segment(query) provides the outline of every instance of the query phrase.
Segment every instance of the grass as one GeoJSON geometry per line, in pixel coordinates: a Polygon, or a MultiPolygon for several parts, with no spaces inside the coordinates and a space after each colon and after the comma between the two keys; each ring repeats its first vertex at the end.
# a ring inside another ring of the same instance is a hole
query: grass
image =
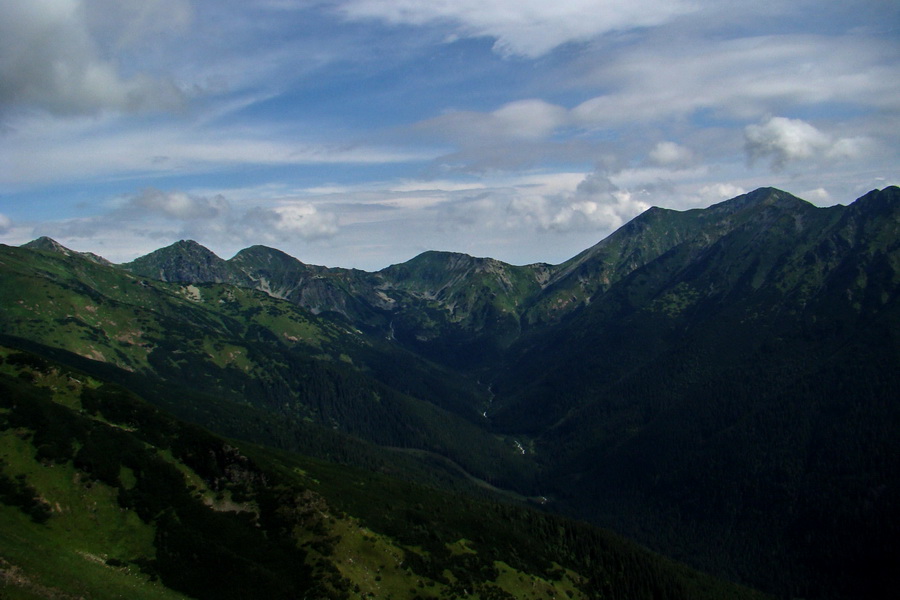
{"type": "MultiPolygon", "coordinates": [[[[410,553],[427,556],[428,552],[416,547],[411,547],[396,543],[393,539],[368,529],[353,518],[335,520],[330,529],[330,534],[338,538],[331,559],[342,575],[352,582],[352,598],[456,598],[462,592],[474,600],[506,597],[520,599],[566,598],[577,599],[585,597],[575,584],[582,578],[574,572],[559,568],[560,578],[556,581],[516,570],[502,562],[494,562],[499,574],[495,581],[486,581],[467,586],[461,584],[449,569],[444,571],[445,582],[433,580],[415,573],[404,560],[410,553]]],[[[445,545],[452,555],[477,554],[468,540],[462,539],[445,545]]]]}
{"type": "Polygon", "coordinates": [[[92,598],[165,599],[180,599],[184,597],[151,580],[134,566],[116,567],[105,562],[116,552],[114,540],[107,540],[108,545],[98,545],[95,535],[88,534],[91,529],[100,529],[87,523],[76,523],[76,519],[59,519],[55,516],[45,525],[36,524],[20,511],[12,507],[0,505],[0,521],[4,534],[0,555],[3,565],[1,569],[11,576],[0,578],[0,598],[53,597],[69,598],[84,597],[92,598]],[[95,539],[80,539],[79,534],[87,534],[95,539]]]}
{"type": "Polygon", "coordinates": [[[11,477],[24,476],[28,483],[52,509],[52,516],[43,524],[36,523],[18,508],[0,504],[0,528],[3,532],[0,554],[7,577],[0,579],[2,598],[55,597],[129,598],[140,599],[169,599],[184,598],[151,579],[129,561],[154,556],[154,528],[142,522],[133,512],[120,509],[116,501],[117,491],[107,485],[86,480],[70,463],[42,465],[33,458],[34,448],[17,432],[8,430],[0,434],[0,457],[5,465],[4,472],[11,477]]]}

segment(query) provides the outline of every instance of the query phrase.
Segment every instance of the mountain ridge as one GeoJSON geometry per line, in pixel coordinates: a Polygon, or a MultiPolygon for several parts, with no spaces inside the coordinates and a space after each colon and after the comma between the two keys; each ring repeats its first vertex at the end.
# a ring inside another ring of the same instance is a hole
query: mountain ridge
{"type": "MultiPolygon", "coordinates": [[[[793,207],[800,206],[822,210],[846,208],[850,206],[876,205],[884,208],[890,206],[890,192],[898,186],[889,186],[883,189],[874,189],[847,205],[838,204],[827,207],[818,207],[787,192],[774,187],[762,187],[745,194],[713,204],[705,208],[678,210],[656,206],[652,206],[622,227],[627,228],[648,217],[661,214],[724,213],[734,213],[744,209],[771,206],[793,207]]],[[[579,262],[583,255],[588,254],[608,241],[609,236],[573,257],[556,265],[540,261],[523,265],[514,265],[489,257],[476,257],[458,251],[426,250],[405,262],[393,264],[375,271],[363,271],[351,268],[315,266],[304,263],[299,259],[276,248],[259,244],[242,249],[229,259],[223,259],[194,239],[183,239],[125,263],[114,263],[102,258],[107,263],[128,269],[141,269],[141,261],[157,255],[164,250],[172,250],[162,255],[178,252],[204,255],[204,259],[218,265],[219,261],[230,262],[244,254],[257,251],[274,252],[316,271],[354,271],[371,275],[409,263],[428,255],[445,255],[480,261],[489,261],[508,266],[525,268],[537,266],[542,267],[559,268],[574,261],[579,262]]],[[[25,247],[68,254],[74,252],[46,235],[21,245],[25,247]]],[[[98,256],[88,252],[76,252],[84,256],[98,256]]]]}
{"type": "Polygon", "coordinates": [[[51,238],[46,236],[42,236],[21,246],[25,248],[54,252],[69,256],[76,255],[81,256],[99,264],[103,264],[112,267],[113,263],[102,257],[93,253],[87,252],[78,252],[68,249],[51,238]]]}
{"type": "Polygon", "coordinates": [[[196,242],[183,240],[119,266],[137,275],[187,283],[217,282],[255,288],[317,312],[329,311],[395,336],[399,335],[422,351],[423,343],[434,340],[452,330],[461,337],[459,355],[486,341],[481,333],[486,328],[495,342],[488,342],[487,354],[495,354],[529,328],[556,322],[589,303],[595,294],[604,292],[610,284],[685,241],[692,231],[704,225],[704,235],[723,235],[739,223],[734,218],[765,218],[785,210],[820,211],[809,203],[775,188],[761,188],[704,209],[677,211],[653,207],[649,209],[600,242],[557,266],[544,263],[516,266],[490,258],[478,258],[456,252],[427,251],[407,261],[372,272],[309,265],[277,249],[259,245],[244,249],[228,260],[222,259],[196,242]],[[425,323],[402,309],[412,303],[430,306],[425,323]],[[712,232],[704,223],[713,220],[720,222],[712,232]]]}

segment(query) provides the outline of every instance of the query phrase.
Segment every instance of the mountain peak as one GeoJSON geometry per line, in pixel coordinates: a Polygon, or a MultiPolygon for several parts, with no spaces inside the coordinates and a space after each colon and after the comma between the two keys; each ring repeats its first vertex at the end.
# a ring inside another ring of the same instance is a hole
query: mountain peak
{"type": "Polygon", "coordinates": [[[54,252],[69,256],[75,253],[48,236],[42,236],[38,238],[22,245],[21,247],[30,249],[54,252]]]}
{"type": "Polygon", "coordinates": [[[212,251],[194,240],[186,240],[182,239],[168,246],[168,248],[191,252],[198,252],[214,254],[212,251]]]}
{"type": "Polygon", "coordinates": [[[179,241],[120,266],[136,274],[165,281],[180,282],[214,282],[219,283],[228,281],[227,263],[210,250],[193,240],[179,240],[179,241]]]}
{"type": "Polygon", "coordinates": [[[188,255],[198,257],[208,257],[215,260],[222,260],[213,252],[199,243],[193,240],[180,240],[167,246],[154,251],[141,258],[159,255],[171,256],[178,255],[188,255]]]}
{"type": "Polygon", "coordinates": [[[464,253],[445,251],[430,250],[421,253],[408,261],[403,263],[392,265],[384,269],[380,273],[399,280],[413,279],[419,281],[435,282],[444,280],[448,277],[455,277],[461,272],[467,272],[494,259],[488,259],[476,258],[464,253]]]}
{"type": "Polygon", "coordinates": [[[889,212],[900,208],[900,187],[896,186],[890,186],[880,190],[876,189],[869,192],[855,201],[852,206],[859,210],[879,212],[889,212]]]}
{"type": "Polygon", "coordinates": [[[76,256],[86,259],[98,264],[110,266],[112,263],[104,258],[91,252],[82,252],[74,251],[64,246],[52,238],[46,236],[42,236],[38,238],[22,245],[21,247],[26,249],[50,252],[60,254],[67,257],[76,256]]]}
{"type": "Polygon", "coordinates": [[[253,262],[260,262],[288,264],[303,263],[299,260],[283,251],[278,249],[263,245],[254,245],[237,252],[229,261],[238,263],[253,262]]]}
{"type": "Polygon", "coordinates": [[[803,206],[811,206],[808,202],[780,189],[769,187],[762,187],[747,193],[713,205],[708,208],[715,212],[735,213],[745,209],[772,206],[780,208],[793,208],[803,206]]]}

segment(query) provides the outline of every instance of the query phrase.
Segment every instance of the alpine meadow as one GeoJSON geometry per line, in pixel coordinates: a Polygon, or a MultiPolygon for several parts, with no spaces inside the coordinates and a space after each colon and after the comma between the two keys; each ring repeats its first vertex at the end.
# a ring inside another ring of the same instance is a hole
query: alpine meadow
{"type": "Polygon", "coordinates": [[[761,188],[701,210],[648,209],[592,247],[560,264],[513,265],[460,253],[430,251],[378,271],[314,266],[267,246],[248,247],[226,261],[195,241],[181,241],[120,265],[44,238],[0,249],[0,594],[10,598],[602,598],[641,599],[884,598],[900,586],[900,269],[900,188],[889,187],[825,209],[773,188],[761,188]]]}

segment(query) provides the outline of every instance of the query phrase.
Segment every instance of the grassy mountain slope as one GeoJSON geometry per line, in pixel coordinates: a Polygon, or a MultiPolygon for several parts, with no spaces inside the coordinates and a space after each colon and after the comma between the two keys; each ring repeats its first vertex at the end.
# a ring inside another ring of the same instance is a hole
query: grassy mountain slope
{"type": "Polygon", "coordinates": [[[377,273],[382,293],[393,299],[390,327],[392,338],[421,354],[457,367],[476,368],[494,360],[521,332],[521,315],[529,299],[540,292],[543,283],[549,275],[549,265],[512,266],[493,259],[475,258],[464,254],[444,252],[426,252],[404,263],[392,266],[377,273]]]}
{"type": "Polygon", "coordinates": [[[376,273],[307,265],[275,249],[259,246],[247,248],[228,260],[223,260],[195,242],[181,241],[121,266],[133,274],[160,280],[187,283],[228,282],[238,286],[255,288],[318,313],[339,315],[356,326],[403,344],[418,353],[461,365],[469,366],[494,355],[518,335],[521,310],[549,276],[548,265],[516,267],[491,259],[480,259],[457,253],[427,252],[405,263],[391,266],[376,273]]]}
{"type": "Polygon", "coordinates": [[[528,466],[512,442],[486,432],[472,421],[483,419],[474,408],[480,404],[474,384],[450,379],[445,371],[361,331],[315,315],[291,303],[254,290],[219,284],[173,284],[148,280],[71,255],[5,247],[0,250],[0,321],[6,334],[75,353],[200,393],[204,402],[227,401],[259,408],[299,431],[309,421],[383,446],[421,449],[451,459],[474,476],[501,485],[522,479],[528,466]]]}
{"type": "Polygon", "coordinates": [[[454,598],[463,595],[475,598],[761,598],[755,593],[699,575],[600,530],[514,506],[481,502],[315,461],[253,447],[242,448],[163,414],[124,389],[16,349],[0,346],[0,519],[4,535],[0,543],[0,591],[9,598],[131,597],[136,598],[454,598]]]}

